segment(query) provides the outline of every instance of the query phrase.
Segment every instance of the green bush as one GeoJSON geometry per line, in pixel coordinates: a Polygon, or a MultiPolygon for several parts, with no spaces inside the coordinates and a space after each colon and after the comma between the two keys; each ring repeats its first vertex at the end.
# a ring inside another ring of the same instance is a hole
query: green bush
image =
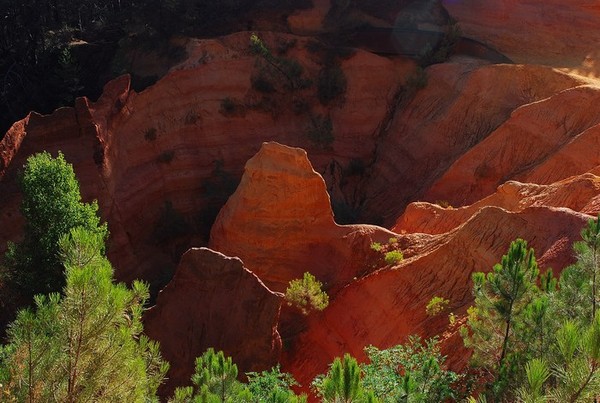
{"type": "Polygon", "coordinates": [[[371,249],[377,252],[381,252],[383,249],[383,248],[382,244],[377,242],[372,242],[370,246],[371,249]]]}
{"type": "Polygon", "coordinates": [[[401,251],[395,250],[391,250],[393,251],[386,252],[385,255],[384,259],[386,264],[391,265],[396,264],[402,261],[403,259],[403,255],[401,251]]]}
{"type": "Polygon", "coordinates": [[[428,316],[434,316],[439,314],[447,309],[450,301],[438,296],[434,296],[428,303],[426,307],[426,312],[428,316]]]}
{"type": "Polygon", "coordinates": [[[305,271],[303,279],[296,279],[291,281],[285,293],[285,298],[289,306],[294,306],[300,309],[304,315],[306,315],[315,310],[322,311],[328,306],[329,298],[327,294],[321,289],[322,285],[311,273],[305,271]]]}

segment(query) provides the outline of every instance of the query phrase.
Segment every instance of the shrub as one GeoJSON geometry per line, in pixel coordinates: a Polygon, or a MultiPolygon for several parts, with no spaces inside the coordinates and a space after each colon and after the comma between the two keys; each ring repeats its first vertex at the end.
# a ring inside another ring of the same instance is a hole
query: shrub
{"type": "Polygon", "coordinates": [[[156,140],[157,136],[157,132],[156,128],[152,127],[147,129],[146,130],[144,133],[144,138],[148,141],[152,141],[156,140]]]}
{"type": "MultiPolygon", "coordinates": [[[[250,38],[250,51],[266,63],[263,67],[258,77],[260,78],[266,71],[271,70],[269,74],[272,77],[276,71],[280,76],[286,80],[285,88],[292,90],[307,88],[311,84],[310,80],[303,78],[304,68],[297,60],[289,58],[274,56],[265,44],[256,34],[252,34],[250,38]]],[[[259,85],[262,84],[259,80],[259,85]]]]}
{"type": "Polygon", "coordinates": [[[347,82],[345,75],[342,69],[338,64],[333,66],[327,67],[322,69],[319,74],[317,84],[317,94],[320,102],[325,105],[344,94],[346,92],[347,82]]]}
{"type": "Polygon", "coordinates": [[[383,245],[382,247],[381,243],[376,242],[372,242],[370,246],[371,249],[377,252],[381,252],[383,249],[383,245]]]}
{"type": "Polygon", "coordinates": [[[225,115],[234,113],[235,112],[236,106],[235,102],[232,98],[228,97],[222,99],[220,107],[220,112],[225,115]]]}
{"type": "Polygon", "coordinates": [[[447,309],[450,301],[438,296],[434,296],[428,303],[426,307],[426,312],[428,316],[434,316],[439,314],[447,309]]]}
{"type": "Polygon", "coordinates": [[[304,315],[306,315],[314,310],[322,311],[328,306],[329,300],[328,295],[321,289],[322,285],[311,273],[305,271],[303,279],[296,279],[291,281],[285,293],[285,298],[290,306],[295,306],[301,310],[304,315]]]}
{"type": "Polygon", "coordinates": [[[401,251],[395,250],[391,250],[393,251],[386,252],[384,257],[386,264],[391,265],[396,264],[402,261],[403,259],[403,255],[401,251]]]}
{"type": "Polygon", "coordinates": [[[257,75],[253,76],[251,79],[251,84],[253,89],[257,91],[262,93],[269,94],[275,92],[275,88],[272,82],[261,72],[257,75]]]}
{"type": "Polygon", "coordinates": [[[160,163],[165,164],[169,164],[174,158],[175,152],[172,150],[168,150],[170,151],[165,151],[160,154],[157,158],[157,162],[160,163]]]}
{"type": "Polygon", "coordinates": [[[197,122],[200,118],[199,113],[194,110],[189,110],[186,114],[184,120],[185,124],[188,125],[193,125],[197,123],[197,122]]]}
{"type": "Polygon", "coordinates": [[[393,245],[397,244],[398,243],[398,239],[395,237],[391,237],[390,239],[389,237],[388,244],[393,245]]]}
{"type": "Polygon", "coordinates": [[[332,122],[330,118],[325,116],[318,115],[316,116],[312,116],[307,131],[307,135],[310,140],[317,145],[324,147],[329,146],[334,142],[333,129],[332,122]]]}

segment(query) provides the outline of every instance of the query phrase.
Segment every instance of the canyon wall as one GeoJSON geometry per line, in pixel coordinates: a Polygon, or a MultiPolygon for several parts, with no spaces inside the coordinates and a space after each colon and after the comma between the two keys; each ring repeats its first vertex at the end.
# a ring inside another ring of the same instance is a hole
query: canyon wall
{"type": "MultiPolygon", "coordinates": [[[[194,356],[209,346],[225,349],[244,370],[263,369],[279,360],[304,386],[335,357],[349,352],[364,360],[362,348],[370,343],[383,349],[402,342],[413,332],[425,337],[441,334],[454,369],[464,365],[468,357],[446,316],[427,317],[424,307],[434,295],[450,299],[450,311],[461,317],[472,302],[470,276],[475,271],[489,271],[516,237],[523,237],[535,248],[541,268],[558,271],[573,261],[572,245],[586,221],[600,212],[600,94],[593,74],[532,64],[492,64],[487,60],[459,55],[419,72],[414,61],[397,56],[385,57],[357,49],[334,54],[314,38],[264,32],[259,35],[276,56],[301,66],[300,81],[290,87],[288,80],[249,50],[250,33],[243,32],[220,38],[187,41],[188,58],[141,94],[131,90],[129,77],[123,76],[107,84],[103,95],[95,102],[84,98],[45,117],[33,112],[13,126],[0,143],[0,249],[22,236],[17,175],[29,155],[39,151],[62,152],[74,166],[85,201],[98,199],[101,213],[111,232],[109,254],[119,280],[145,279],[153,284],[155,292],[168,283],[145,318],[147,334],[161,341],[165,357],[173,363],[169,391],[188,380],[194,356]],[[288,283],[306,272],[315,274],[331,297],[326,310],[303,317],[281,301],[288,283]],[[328,103],[320,103],[316,84],[329,57],[335,59],[347,81],[345,92],[328,103]],[[387,265],[370,245],[374,242],[401,249],[405,260],[387,265]],[[257,78],[270,80],[273,90],[257,90],[257,78]],[[340,226],[342,216],[354,224],[340,226]],[[208,245],[214,250],[189,248],[208,245]]],[[[518,62],[551,64],[562,51],[568,63],[579,61],[596,37],[592,30],[598,9],[584,0],[570,7],[534,0],[483,2],[443,1],[466,35],[493,47],[518,62]],[[572,10],[572,22],[591,32],[576,41],[563,11],[572,10]]]]}

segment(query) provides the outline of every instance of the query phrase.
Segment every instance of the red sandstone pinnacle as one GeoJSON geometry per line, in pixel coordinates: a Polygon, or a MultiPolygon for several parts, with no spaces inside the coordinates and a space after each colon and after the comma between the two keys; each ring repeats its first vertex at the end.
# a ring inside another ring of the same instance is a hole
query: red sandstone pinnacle
{"type": "Polygon", "coordinates": [[[337,289],[370,271],[367,260],[372,242],[387,242],[394,234],[380,227],[364,225],[339,226],[334,221],[324,180],[312,167],[304,150],[272,142],[263,144],[259,152],[247,162],[241,183],[221,211],[211,231],[210,247],[228,255],[237,256],[271,288],[278,291],[285,291],[290,280],[302,277],[304,272],[310,272],[323,282],[328,290],[337,289]]]}
{"type": "Polygon", "coordinates": [[[272,292],[251,272],[245,268],[239,259],[229,257],[206,248],[192,248],[184,254],[173,279],[159,294],[156,305],[148,310],[144,316],[145,333],[152,339],[160,342],[162,355],[171,364],[167,383],[160,392],[164,396],[170,396],[175,387],[189,384],[194,367],[194,359],[210,347],[224,351],[226,355],[232,356],[241,373],[249,371],[260,371],[268,369],[278,361],[281,345],[281,340],[277,330],[282,295],[272,292]]]}

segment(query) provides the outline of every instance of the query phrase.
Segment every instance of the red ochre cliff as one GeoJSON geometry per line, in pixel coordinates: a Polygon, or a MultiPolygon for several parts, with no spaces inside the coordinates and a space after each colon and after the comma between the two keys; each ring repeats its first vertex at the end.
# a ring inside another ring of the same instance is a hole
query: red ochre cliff
{"type": "MultiPolygon", "coordinates": [[[[273,139],[307,149],[316,167],[323,173],[330,165],[347,166],[350,160],[369,160],[373,158],[378,127],[385,118],[396,91],[414,67],[413,62],[401,59],[394,61],[359,50],[341,63],[347,79],[347,89],[344,99],[327,109],[318,103],[314,88],[295,94],[275,94],[273,99],[264,101],[261,94],[252,89],[251,77],[256,74],[256,57],[249,52],[249,33],[241,33],[214,40],[190,40],[188,46],[189,58],[159,82],[139,94],[131,90],[128,77],[122,77],[107,84],[103,96],[96,102],[78,98],[74,108],[63,108],[46,117],[33,113],[13,126],[0,144],[0,201],[3,207],[0,213],[0,253],[5,249],[6,241],[19,238],[21,221],[18,211],[19,196],[13,180],[30,153],[46,149],[52,153],[62,150],[67,160],[73,163],[85,200],[98,199],[103,218],[107,220],[112,234],[109,253],[119,279],[130,280],[141,277],[155,282],[169,276],[180,255],[188,246],[206,243],[199,228],[205,226],[206,211],[214,207],[215,189],[224,185],[211,179],[220,176],[227,177],[228,187],[235,187],[245,163],[260,147],[263,141],[273,139]],[[165,245],[151,236],[167,200],[189,223],[193,234],[165,245]],[[315,116],[330,117],[335,140],[326,149],[314,143],[307,135],[315,116]],[[294,112],[292,103],[296,97],[303,99],[312,111],[294,112]],[[226,113],[221,106],[227,97],[237,104],[234,113],[226,113]]],[[[296,45],[287,53],[301,62],[307,73],[314,77],[319,73],[320,56],[306,50],[307,39],[267,33],[261,36],[273,48],[277,40],[295,41],[296,45]]]]}
{"type": "MultiPolygon", "coordinates": [[[[600,4],[594,0],[581,0],[570,2],[558,0],[498,0],[490,1],[468,0],[442,0],[442,3],[452,17],[459,22],[461,30],[465,36],[478,40],[505,54],[517,63],[538,63],[562,66],[579,65],[583,62],[594,63],[590,58],[598,55],[597,44],[600,39],[600,4]]],[[[595,74],[599,73],[596,65],[595,74]]]]}
{"type": "Polygon", "coordinates": [[[304,272],[311,272],[330,290],[337,290],[355,279],[368,273],[372,242],[387,242],[394,234],[380,227],[364,225],[350,225],[340,226],[335,223],[324,180],[312,167],[304,150],[285,146],[275,143],[264,143],[259,152],[247,162],[241,183],[221,211],[211,231],[210,247],[228,255],[240,257],[248,268],[258,275],[272,289],[283,292],[291,280],[302,277],[304,272]]]}
{"type": "MultiPolygon", "coordinates": [[[[445,316],[427,317],[424,308],[433,295],[450,299],[450,309],[460,318],[472,302],[470,276],[475,271],[487,271],[500,259],[513,239],[523,237],[534,247],[541,267],[558,271],[574,260],[571,246],[585,222],[600,211],[600,96],[589,46],[597,41],[598,6],[587,1],[569,8],[553,1],[543,3],[546,13],[533,13],[543,2],[533,0],[486,2],[442,1],[466,36],[479,40],[520,63],[540,62],[547,65],[500,64],[462,55],[425,69],[426,85],[420,88],[414,62],[399,56],[385,57],[357,49],[337,59],[348,81],[345,94],[324,106],[318,101],[315,86],[288,91],[280,82],[270,96],[253,89],[252,81],[260,71],[260,60],[248,50],[250,33],[237,33],[219,39],[187,40],[188,58],[155,84],[140,93],[131,90],[127,75],[111,81],[96,102],[80,97],[72,108],[62,108],[45,117],[33,112],[13,126],[0,143],[0,253],[21,235],[20,196],[14,179],[28,156],[38,151],[63,152],[75,169],[85,201],[96,198],[111,232],[109,255],[119,280],[145,279],[157,286],[169,282],[144,318],[148,334],[162,343],[164,356],[172,362],[171,380],[164,393],[188,379],[194,357],[210,346],[226,350],[244,371],[265,369],[279,360],[305,387],[336,356],[349,352],[364,360],[363,346],[371,344],[384,348],[403,342],[413,332],[425,337],[442,334],[449,364],[458,369],[469,357],[445,316]],[[287,283],[309,271],[324,283],[331,304],[322,312],[303,317],[281,302],[287,283]],[[370,247],[371,242],[386,243],[393,236],[406,258],[394,266],[384,266],[370,247]],[[162,234],[169,211],[185,220],[186,230],[169,237],[162,234]],[[321,145],[307,134],[329,119],[334,141],[321,145]],[[346,210],[355,222],[380,223],[389,229],[365,224],[338,225],[333,213],[346,210]],[[561,68],[584,60],[576,69],[561,68]],[[554,63],[563,54],[567,63],[554,63]],[[209,245],[213,250],[191,248],[209,245]]],[[[322,50],[315,50],[314,38],[262,32],[264,43],[302,65],[305,77],[316,81],[324,63],[322,50]]],[[[318,1],[318,12],[292,15],[296,27],[311,19],[310,33],[321,30],[329,3],[318,1]]]]}

